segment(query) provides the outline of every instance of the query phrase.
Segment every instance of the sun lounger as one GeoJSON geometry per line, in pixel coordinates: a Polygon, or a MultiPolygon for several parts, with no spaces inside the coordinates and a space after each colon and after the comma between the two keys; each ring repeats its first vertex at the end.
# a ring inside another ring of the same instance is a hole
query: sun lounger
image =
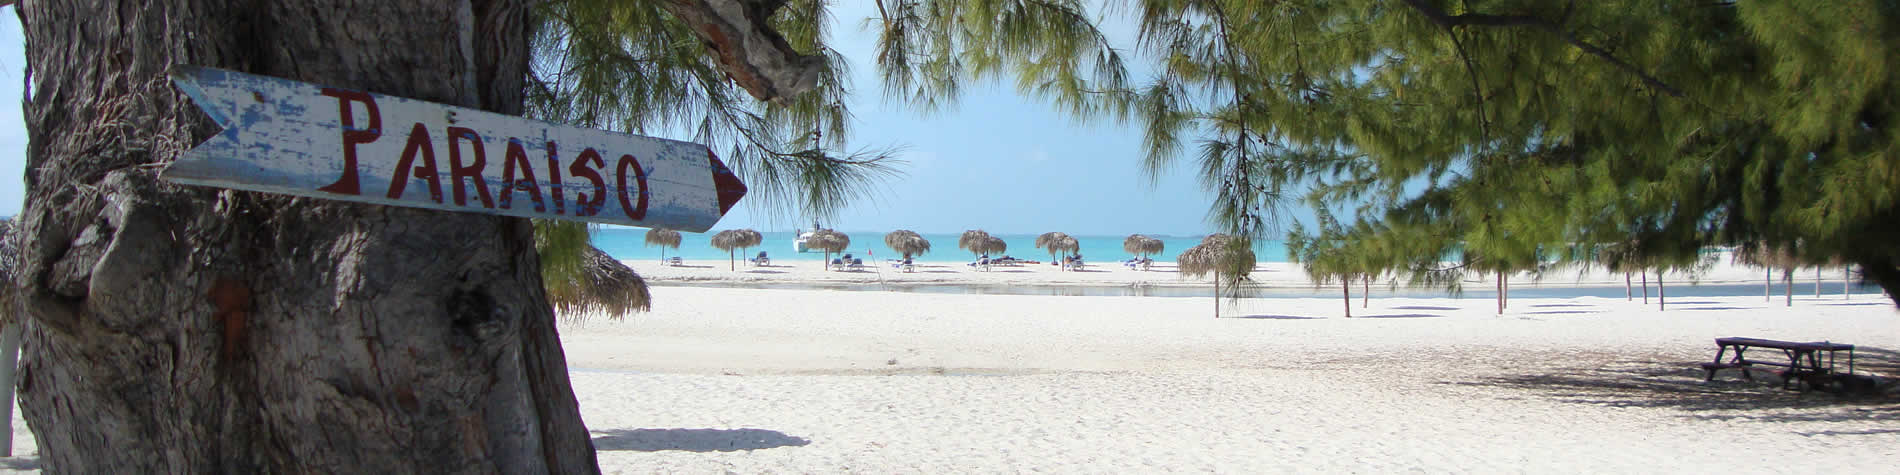
{"type": "Polygon", "coordinates": [[[992,260],[988,258],[979,258],[979,259],[969,264],[967,264],[975,270],[982,271],[989,271],[992,264],[992,260]]]}
{"type": "Polygon", "coordinates": [[[852,258],[846,267],[850,270],[861,270],[864,266],[862,259],[852,258]]]}
{"type": "Polygon", "coordinates": [[[682,266],[683,262],[682,258],[675,256],[676,257],[671,257],[667,260],[667,264],[671,266],[682,266]]]}
{"type": "Polygon", "coordinates": [[[766,251],[760,251],[756,257],[748,260],[755,266],[770,266],[770,259],[768,256],[766,251]]]}

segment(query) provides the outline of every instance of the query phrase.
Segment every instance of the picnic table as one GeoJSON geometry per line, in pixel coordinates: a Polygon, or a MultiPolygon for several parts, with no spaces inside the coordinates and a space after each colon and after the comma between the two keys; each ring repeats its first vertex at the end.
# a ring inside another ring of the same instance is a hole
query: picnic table
{"type": "Polygon", "coordinates": [[[1835,373],[1836,352],[1847,351],[1847,374],[1853,373],[1853,355],[1854,345],[1825,342],[1798,342],[1739,337],[1715,338],[1718,350],[1713,362],[1700,365],[1707,373],[1706,381],[1712,380],[1716,372],[1723,369],[1740,369],[1743,378],[1752,381],[1752,377],[1747,370],[1754,366],[1773,366],[1787,369],[1781,371],[1783,389],[1806,382],[1808,387],[1824,386],[1835,373]],[[1748,349],[1760,349],[1779,350],[1781,358],[1764,360],[1750,359],[1747,355],[1748,349]]]}

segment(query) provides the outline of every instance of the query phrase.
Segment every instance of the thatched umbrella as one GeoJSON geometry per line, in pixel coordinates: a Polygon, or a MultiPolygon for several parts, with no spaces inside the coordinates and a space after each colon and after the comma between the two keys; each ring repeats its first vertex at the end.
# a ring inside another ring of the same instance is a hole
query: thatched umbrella
{"type": "Polygon", "coordinates": [[[908,230],[898,230],[887,234],[885,238],[886,245],[895,251],[900,253],[906,258],[927,253],[931,247],[931,243],[916,232],[908,230]]]}
{"type": "Polygon", "coordinates": [[[807,247],[819,249],[825,253],[824,260],[827,270],[831,260],[829,256],[834,252],[841,252],[851,244],[848,235],[829,229],[824,229],[812,233],[807,239],[807,247]]]}
{"type": "Polygon", "coordinates": [[[1006,242],[1000,238],[990,236],[986,236],[982,241],[979,248],[981,253],[990,254],[995,254],[999,256],[1005,253],[1008,247],[1006,242]]]}
{"type": "Polygon", "coordinates": [[[745,236],[745,242],[740,246],[741,254],[751,247],[757,247],[761,245],[763,241],[763,236],[760,232],[750,229],[741,229],[737,231],[745,236]]]}
{"type": "Polygon", "coordinates": [[[1143,246],[1147,240],[1152,239],[1140,234],[1131,234],[1124,239],[1123,248],[1125,252],[1138,257],[1143,257],[1146,253],[1143,246]]]}
{"type": "Polygon", "coordinates": [[[585,314],[599,311],[617,319],[634,312],[650,310],[651,299],[649,290],[643,279],[630,268],[597,248],[590,245],[582,251],[583,269],[576,278],[580,280],[572,285],[547,285],[549,301],[557,312],[565,319],[576,320],[585,314]]]}
{"type": "Polygon", "coordinates": [[[1049,232],[1038,236],[1035,242],[1036,247],[1048,251],[1052,257],[1052,261],[1057,259],[1059,253],[1071,253],[1079,251],[1079,242],[1074,238],[1064,233],[1058,232],[1049,232]]]}
{"type": "Polygon", "coordinates": [[[736,270],[736,261],[733,250],[756,246],[762,242],[762,234],[749,229],[724,230],[711,237],[710,243],[713,247],[729,251],[729,270],[736,270]]]}
{"type": "Polygon", "coordinates": [[[1222,296],[1220,284],[1224,280],[1228,281],[1230,291],[1234,297],[1239,296],[1237,285],[1248,277],[1256,262],[1256,258],[1248,240],[1223,234],[1215,234],[1207,237],[1198,245],[1192,247],[1180,254],[1177,258],[1178,269],[1183,277],[1197,278],[1212,274],[1215,278],[1215,317],[1219,316],[1219,300],[1222,296]]]}
{"type": "Polygon", "coordinates": [[[677,231],[659,228],[652,228],[645,235],[644,239],[645,245],[650,246],[657,245],[661,246],[661,261],[665,261],[664,251],[668,246],[675,249],[679,248],[682,239],[680,233],[677,231]]]}
{"type": "Polygon", "coordinates": [[[1144,258],[1153,255],[1159,254],[1165,250],[1165,246],[1162,240],[1139,234],[1133,234],[1124,239],[1124,251],[1144,258]]]}
{"type": "Polygon", "coordinates": [[[991,237],[988,233],[982,230],[967,230],[959,237],[958,246],[961,249],[967,250],[976,255],[985,254],[986,244],[991,237]]]}

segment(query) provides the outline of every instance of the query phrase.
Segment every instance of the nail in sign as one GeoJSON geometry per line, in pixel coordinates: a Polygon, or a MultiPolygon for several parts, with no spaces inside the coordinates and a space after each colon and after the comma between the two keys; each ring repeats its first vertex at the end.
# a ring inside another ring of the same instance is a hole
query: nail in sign
{"type": "Polygon", "coordinates": [[[179,183],[385,205],[674,229],[698,233],[710,229],[746,192],[746,187],[705,145],[562,125],[453,106],[202,67],[182,66],[171,77],[224,130],[176,159],[160,176],[179,183]]]}

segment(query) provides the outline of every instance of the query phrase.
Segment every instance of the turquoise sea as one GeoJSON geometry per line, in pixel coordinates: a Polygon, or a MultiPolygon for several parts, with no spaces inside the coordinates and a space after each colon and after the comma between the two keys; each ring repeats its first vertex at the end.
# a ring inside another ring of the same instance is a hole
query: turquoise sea
{"type": "MultiPolygon", "coordinates": [[[[623,260],[660,259],[662,250],[658,247],[647,247],[643,242],[646,229],[601,228],[596,230],[593,239],[595,245],[615,258],[623,260]]],[[[1086,260],[1094,262],[1115,262],[1134,257],[1122,250],[1122,242],[1127,236],[1099,236],[1073,235],[1080,243],[1080,253],[1086,260]]],[[[740,258],[755,256],[760,251],[766,251],[773,260],[821,260],[824,256],[819,252],[797,253],[793,251],[794,232],[764,232],[762,246],[747,250],[740,258]]],[[[899,254],[886,247],[883,242],[885,231],[844,231],[851,239],[851,245],[846,252],[861,258],[877,259],[898,258],[899,254]]],[[[727,259],[726,252],[710,246],[710,233],[683,233],[679,249],[665,249],[665,256],[679,256],[688,260],[727,259]]],[[[961,233],[947,234],[927,234],[923,237],[931,242],[932,250],[918,259],[928,261],[974,261],[973,254],[957,248],[957,240],[961,233]]],[[[1033,246],[1037,234],[994,234],[1008,243],[1007,255],[1023,259],[1047,262],[1050,258],[1049,254],[1033,246]]],[[[1170,262],[1181,252],[1199,243],[1203,236],[1175,236],[1146,234],[1163,241],[1165,250],[1155,259],[1170,262]]],[[[1285,262],[1287,257],[1283,241],[1256,242],[1256,254],[1258,262],[1285,262]]]]}

